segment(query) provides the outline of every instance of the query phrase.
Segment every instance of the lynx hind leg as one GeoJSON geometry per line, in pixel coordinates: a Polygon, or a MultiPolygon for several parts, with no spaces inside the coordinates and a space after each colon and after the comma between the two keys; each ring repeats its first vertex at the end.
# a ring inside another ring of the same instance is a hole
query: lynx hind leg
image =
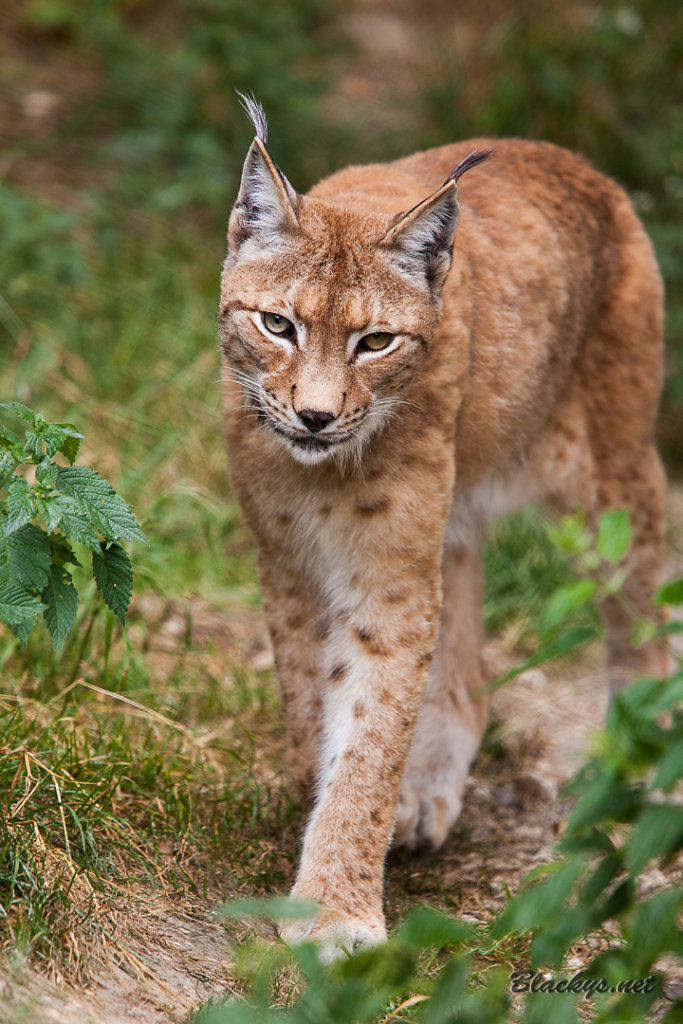
{"type": "Polygon", "coordinates": [[[443,843],[461,811],[463,792],[470,766],[477,752],[486,723],[488,697],[483,691],[484,678],[481,657],[483,635],[481,543],[478,539],[470,548],[464,545],[446,545],[443,558],[443,600],[440,630],[434,657],[402,783],[395,822],[394,843],[412,846],[424,843],[437,848],[443,843]]]}
{"type": "Polygon", "coordinates": [[[598,487],[599,513],[609,508],[624,508],[629,511],[632,527],[632,544],[625,560],[626,578],[622,590],[603,604],[602,613],[606,636],[607,674],[611,698],[639,675],[660,677],[666,674],[668,665],[667,647],[663,639],[654,639],[638,646],[634,642],[634,628],[638,620],[663,621],[663,612],[653,608],[652,597],[663,581],[666,519],[665,514],[666,485],[663,468],[654,445],[650,444],[630,452],[628,462],[620,467],[619,475],[603,480],[598,487]]]}
{"type": "Polygon", "coordinates": [[[619,275],[607,286],[596,324],[588,337],[577,368],[582,385],[587,431],[594,467],[594,514],[598,515],[611,508],[623,508],[629,511],[632,527],[632,545],[624,563],[628,573],[623,589],[604,605],[603,617],[606,630],[607,670],[612,695],[640,674],[663,675],[667,670],[666,647],[656,640],[634,648],[633,629],[635,620],[663,618],[652,607],[652,598],[663,578],[666,482],[653,437],[663,373],[663,290],[650,242],[626,201],[614,210],[620,248],[619,275]]]}

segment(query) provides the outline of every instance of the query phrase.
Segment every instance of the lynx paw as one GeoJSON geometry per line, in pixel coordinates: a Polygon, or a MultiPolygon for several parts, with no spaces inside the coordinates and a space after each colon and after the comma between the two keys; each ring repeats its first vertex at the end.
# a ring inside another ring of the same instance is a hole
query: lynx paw
{"type": "Polygon", "coordinates": [[[353,953],[365,947],[379,944],[386,941],[386,929],[382,920],[361,919],[324,911],[316,917],[300,921],[287,922],[280,927],[280,936],[289,945],[307,941],[315,942],[319,946],[320,958],[323,963],[330,963],[346,953],[353,953]]]}
{"type": "Polygon", "coordinates": [[[424,844],[437,848],[442,845],[459,814],[462,806],[462,796],[471,761],[476,751],[476,737],[457,720],[450,722],[441,718],[439,730],[424,728],[416,734],[409,756],[399,796],[395,819],[394,844],[404,844],[413,847],[424,844]]]}
{"type": "Polygon", "coordinates": [[[397,806],[393,841],[395,845],[405,844],[410,848],[425,844],[435,849],[442,845],[460,812],[462,804],[459,792],[445,780],[430,780],[429,785],[415,785],[411,779],[404,779],[397,806]]]}

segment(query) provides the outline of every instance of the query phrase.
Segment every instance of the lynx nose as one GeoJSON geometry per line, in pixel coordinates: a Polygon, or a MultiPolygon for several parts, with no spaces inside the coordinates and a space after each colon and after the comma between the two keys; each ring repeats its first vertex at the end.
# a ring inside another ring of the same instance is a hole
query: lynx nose
{"type": "Polygon", "coordinates": [[[315,433],[319,431],[328,423],[336,419],[335,415],[329,412],[309,409],[304,409],[297,413],[298,417],[304,424],[310,432],[315,433]]]}

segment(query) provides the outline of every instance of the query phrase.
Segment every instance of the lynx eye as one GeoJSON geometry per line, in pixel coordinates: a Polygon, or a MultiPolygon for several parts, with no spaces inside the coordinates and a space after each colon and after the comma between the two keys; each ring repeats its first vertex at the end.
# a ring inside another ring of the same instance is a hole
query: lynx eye
{"type": "Polygon", "coordinates": [[[396,336],[387,332],[374,332],[363,337],[360,341],[358,347],[359,351],[367,351],[378,352],[387,348],[396,336]]]}
{"type": "Polygon", "coordinates": [[[292,335],[293,331],[293,323],[285,317],[279,314],[268,312],[262,312],[261,315],[262,322],[268,331],[273,334],[280,337],[288,337],[292,335]]]}

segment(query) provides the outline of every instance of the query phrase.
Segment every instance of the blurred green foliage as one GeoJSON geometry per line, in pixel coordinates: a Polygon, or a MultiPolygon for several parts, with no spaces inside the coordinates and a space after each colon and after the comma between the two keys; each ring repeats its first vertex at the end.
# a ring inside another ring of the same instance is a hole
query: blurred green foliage
{"type": "MultiPolygon", "coordinates": [[[[577,577],[564,556],[553,542],[538,513],[533,509],[527,509],[494,525],[484,553],[486,583],[484,613],[486,629],[496,634],[510,622],[514,622],[518,643],[528,641],[541,625],[548,601],[548,594],[577,582],[577,577]]],[[[584,609],[578,624],[597,627],[597,613],[593,610],[584,609]]]]}
{"type": "Polygon", "coordinates": [[[95,59],[101,68],[101,86],[83,98],[64,129],[69,137],[90,136],[96,141],[91,154],[115,170],[117,198],[143,205],[147,212],[168,214],[199,203],[224,220],[227,201],[234,190],[251,132],[234,92],[255,90],[278,129],[278,156],[306,188],[327,165],[326,149],[338,141],[315,110],[317,102],[329,81],[325,62],[340,45],[333,18],[334,6],[327,0],[258,0],[252,4],[236,0],[175,0],[170,4],[130,4],[122,0],[90,0],[88,17],[82,17],[82,5],[76,0],[33,0],[25,16],[34,27],[61,32],[73,47],[95,59]]]}

